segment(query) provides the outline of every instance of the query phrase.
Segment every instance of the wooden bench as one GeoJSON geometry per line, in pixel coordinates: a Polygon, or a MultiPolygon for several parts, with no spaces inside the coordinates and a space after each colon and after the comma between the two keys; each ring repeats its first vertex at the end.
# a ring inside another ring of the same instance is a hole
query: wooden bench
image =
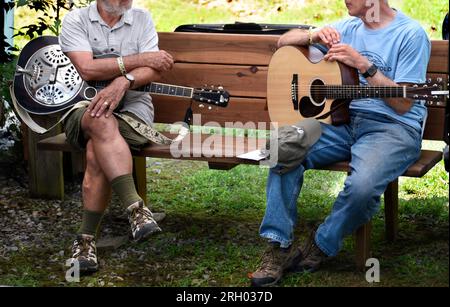
{"type": "MultiPolygon", "coordinates": [[[[206,85],[221,85],[232,94],[228,108],[214,108],[210,110],[194,104],[193,111],[202,115],[201,123],[215,122],[223,126],[228,122],[243,122],[265,123],[265,129],[269,129],[270,122],[266,101],[266,81],[269,61],[276,48],[277,36],[220,34],[184,33],[160,33],[160,48],[170,52],[177,60],[173,70],[165,75],[163,82],[196,87],[206,85]]],[[[72,148],[66,143],[64,134],[59,134],[36,142],[36,135],[30,133],[28,138],[30,147],[30,185],[32,194],[41,197],[63,197],[62,151],[71,152],[72,148]]],[[[172,123],[182,120],[189,103],[180,99],[154,96],[156,123],[172,123]]],[[[172,158],[169,146],[151,145],[135,155],[135,172],[138,190],[142,197],[146,198],[146,168],[145,157],[162,158],[172,158]]],[[[389,241],[395,240],[398,226],[398,178],[386,190],[384,200],[385,204],[386,236],[389,241]]],[[[430,77],[441,77],[448,81],[448,41],[433,41],[431,60],[427,71],[430,77]]],[[[424,136],[424,140],[443,140],[444,116],[446,101],[429,106],[429,115],[424,136]]],[[[232,157],[204,157],[208,155],[200,146],[192,144],[188,150],[199,155],[181,158],[185,159],[207,161],[210,167],[216,169],[229,169],[240,164],[253,162],[232,157]]],[[[420,159],[403,175],[410,177],[422,177],[442,159],[442,152],[423,150],[420,159]]],[[[364,268],[366,259],[370,257],[370,223],[358,229],[356,236],[356,258],[358,268],[364,268]]],[[[327,170],[348,172],[348,161],[329,166],[327,170]]],[[[233,147],[224,138],[222,147],[233,147]]],[[[248,145],[250,138],[244,138],[240,140],[248,145]]]]}

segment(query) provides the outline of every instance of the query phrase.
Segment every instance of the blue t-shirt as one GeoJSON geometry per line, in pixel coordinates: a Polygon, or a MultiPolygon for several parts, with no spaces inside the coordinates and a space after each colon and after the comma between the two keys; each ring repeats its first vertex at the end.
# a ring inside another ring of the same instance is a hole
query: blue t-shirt
{"type": "MultiPolygon", "coordinates": [[[[426,79],[426,73],[431,51],[431,44],[426,33],[418,22],[413,20],[397,10],[396,18],[387,26],[381,29],[373,30],[366,27],[360,18],[351,18],[332,24],[341,34],[341,43],[350,45],[361,54],[367,57],[370,61],[378,66],[379,70],[386,76],[397,83],[424,83],[426,79]]],[[[419,130],[427,115],[427,110],[422,101],[417,101],[409,112],[403,115],[397,113],[381,99],[354,99],[349,109],[364,112],[373,112],[381,114],[419,130]]],[[[360,74],[360,82],[363,86],[368,84],[367,80],[360,74]]]]}

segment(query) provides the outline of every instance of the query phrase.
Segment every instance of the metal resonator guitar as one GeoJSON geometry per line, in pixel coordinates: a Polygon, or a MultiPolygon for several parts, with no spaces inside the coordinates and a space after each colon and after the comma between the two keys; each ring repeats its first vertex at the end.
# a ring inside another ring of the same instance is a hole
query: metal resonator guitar
{"type": "MultiPolygon", "coordinates": [[[[19,105],[29,113],[41,115],[50,114],[62,111],[71,107],[82,100],[92,100],[96,95],[98,90],[108,85],[109,81],[93,82],[87,82],[82,80],[75,67],[63,53],[58,43],[58,38],[54,36],[43,36],[29,42],[21,51],[18,61],[13,86],[14,94],[19,105]]],[[[203,104],[207,104],[222,107],[227,107],[229,100],[230,94],[222,88],[192,88],[159,83],[152,83],[135,90],[149,92],[150,94],[179,97],[193,100],[203,104]]]]}

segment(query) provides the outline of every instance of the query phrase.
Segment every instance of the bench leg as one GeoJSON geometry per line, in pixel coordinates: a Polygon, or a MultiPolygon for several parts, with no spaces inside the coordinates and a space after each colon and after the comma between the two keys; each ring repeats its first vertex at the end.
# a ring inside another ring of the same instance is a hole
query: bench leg
{"type": "Polygon", "coordinates": [[[146,170],[146,158],[144,157],[133,157],[133,174],[138,194],[139,194],[146,204],[148,204],[147,199],[147,191],[146,170]]]}
{"type": "Polygon", "coordinates": [[[356,263],[357,269],[363,271],[366,267],[366,262],[371,256],[370,248],[371,230],[372,226],[371,221],[358,229],[355,234],[356,256],[356,263]]]}
{"type": "Polygon", "coordinates": [[[37,150],[37,144],[39,140],[60,133],[60,129],[55,128],[51,133],[44,136],[36,134],[30,130],[27,131],[26,136],[29,178],[29,188],[31,197],[47,199],[54,199],[63,200],[64,196],[63,160],[63,156],[62,152],[54,152],[37,150]]]}
{"type": "Polygon", "coordinates": [[[398,198],[398,178],[395,181],[389,184],[386,190],[384,195],[385,203],[385,224],[386,238],[390,243],[396,240],[398,232],[398,207],[399,203],[398,198]]]}

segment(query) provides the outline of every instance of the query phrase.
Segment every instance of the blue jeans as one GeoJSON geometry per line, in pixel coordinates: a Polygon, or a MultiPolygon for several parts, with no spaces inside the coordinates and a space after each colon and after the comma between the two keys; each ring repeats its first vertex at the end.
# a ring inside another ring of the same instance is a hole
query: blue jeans
{"type": "Polygon", "coordinates": [[[294,229],[297,222],[297,200],[302,186],[304,170],[318,168],[338,162],[350,160],[351,173],[346,179],[344,188],[339,194],[333,206],[331,213],[316,231],[315,241],[322,251],[331,256],[336,256],[341,248],[344,237],[351,234],[358,228],[371,220],[380,208],[380,199],[388,184],[403,174],[420,156],[421,144],[421,132],[382,115],[352,112],[351,121],[349,125],[335,126],[322,124],[323,133],[318,142],[312,146],[304,161],[298,168],[283,175],[279,175],[275,170],[278,166],[270,170],[267,186],[267,208],[260,229],[260,235],[264,238],[280,243],[283,248],[292,245],[294,229]]]}

